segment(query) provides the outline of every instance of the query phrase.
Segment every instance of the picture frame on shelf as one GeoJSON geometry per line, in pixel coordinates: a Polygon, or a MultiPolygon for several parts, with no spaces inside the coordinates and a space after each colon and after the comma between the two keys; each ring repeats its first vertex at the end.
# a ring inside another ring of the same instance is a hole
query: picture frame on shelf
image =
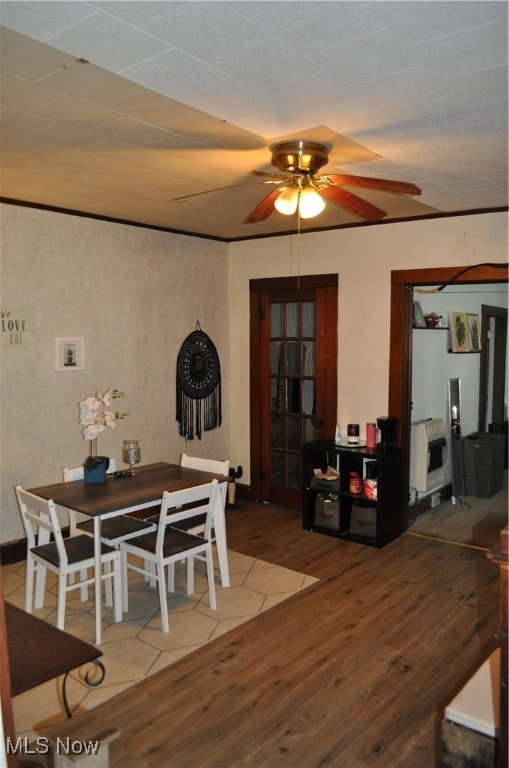
{"type": "Polygon", "coordinates": [[[426,328],[426,324],[423,311],[422,310],[421,305],[419,301],[413,301],[413,328],[426,328]]]}
{"type": "Polygon", "coordinates": [[[451,346],[451,351],[455,353],[470,352],[469,336],[467,320],[467,313],[458,311],[448,311],[451,346]]]}
{"type": "Polygon", "coordinates": [[[81,371],[85,369],[84,358],[84,338],[62,338],[55,339],[55,356],[54,369],[57,371],[81,371]]]}
{"type": "Polygon", "coordinates": [[[471,352],[477,352],[481,351],[480,324],[480,318],[478,314],[472,313],[467,313],[467,324],[469,344],[469,348],[471,352]]]}

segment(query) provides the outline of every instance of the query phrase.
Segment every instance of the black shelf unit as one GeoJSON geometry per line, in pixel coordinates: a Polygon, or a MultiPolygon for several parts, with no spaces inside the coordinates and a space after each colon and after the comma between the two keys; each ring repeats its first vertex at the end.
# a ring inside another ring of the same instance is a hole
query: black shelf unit
{"type": "Polygon", "coordinates": [[[336,446],[333,440],[323,440],[306,444],[304,448],[304,471],[305,483],[303,503],[303,529],[380,548],[399,537],[403,528],[401,503],[402,495],[402,469],[401,450],[397,448],[383,450],[363,448],[351,448],[336,446]],[[350,494],[349,488],[351,471],[357,472],[363,479],[366,475],[366,463],[374,460],[377,465],[377,500],[370,500],[361,495],[350,494]],[[334,521],[328,526],[317,520],[317,497],[328,490],[339,492],[339,521],[331,517],[334,521]],[[320,468],[324,473],[328,466],[339,469],[340,475],[339,482],[315,480],[313,470],[320,468]]]}

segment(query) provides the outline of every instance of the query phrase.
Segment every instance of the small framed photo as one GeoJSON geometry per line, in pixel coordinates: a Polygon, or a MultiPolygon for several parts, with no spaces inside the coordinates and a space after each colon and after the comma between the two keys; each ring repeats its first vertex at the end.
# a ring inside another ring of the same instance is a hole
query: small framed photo
{"type": "Polygon", "coordinates": [[[451,341],[451,349],[453,353],[469,352],[470,350],[469,336],[467,322],[467,313],[455,311],[449,311],[449,321],[451,341]]]}
{"type": "Polygon", "coordinates": [[[467,322],[469,345],[470,352],[477,352],[481,350],[480,327],[480,319],[478,314],[471,313],[467,313],[467,322]]]}
{"type": "Polygon", "coordinates": [[[426,325],[423,312],[421,306],[420,302],[414,300],[413,305],[413,328],[426,328],[426,325]]]}
{"type": "Polygon", "coordinates": [[[75,371],[84,370],[84,342],[83,338],[57,338],[55,345],[55,371],[75,371]]]}

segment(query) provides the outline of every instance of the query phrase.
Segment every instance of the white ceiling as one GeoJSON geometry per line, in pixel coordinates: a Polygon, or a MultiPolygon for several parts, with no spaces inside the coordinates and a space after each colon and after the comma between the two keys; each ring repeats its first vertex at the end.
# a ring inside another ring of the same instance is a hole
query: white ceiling
{"type": "MultiPolygon", "coordinates": [[[[2,197],[229,240],[294,231],[296,220],[274,212],[264,223],[243,224],[245,217],[273,188],[261,184],[251,170],[273,171],[268,145],[287,136],[325,141],[332,145],[328,166],[320,172],[339,172],[413,182],[423,190],[420,198],[351,190],[387,211],[387,220],[507,207],[507,127],[508,5],[506,1],[346,0],[246,0],[36,1],[0,0],[1,129],[1,192],[2,197]],[[231,185],[239,186],[173,203],[179,197],[231,185]]],[[[321,217],[301,223],[301,229],[345,226],[359,221],[329,201],[321,217]]]]}

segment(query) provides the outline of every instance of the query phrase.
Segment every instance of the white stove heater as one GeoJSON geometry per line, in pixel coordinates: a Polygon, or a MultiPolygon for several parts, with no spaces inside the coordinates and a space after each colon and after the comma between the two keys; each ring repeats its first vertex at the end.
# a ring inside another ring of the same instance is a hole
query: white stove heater
{"type": "Polygon", "coordinates": [[[412,433],[411,454],[412,458],[410,470],[410,487],[421,493],[427,493],[445,485],[445,466],[447,455],[447,445],[444,419],[431,418],[412,425],[412,433]]]}

